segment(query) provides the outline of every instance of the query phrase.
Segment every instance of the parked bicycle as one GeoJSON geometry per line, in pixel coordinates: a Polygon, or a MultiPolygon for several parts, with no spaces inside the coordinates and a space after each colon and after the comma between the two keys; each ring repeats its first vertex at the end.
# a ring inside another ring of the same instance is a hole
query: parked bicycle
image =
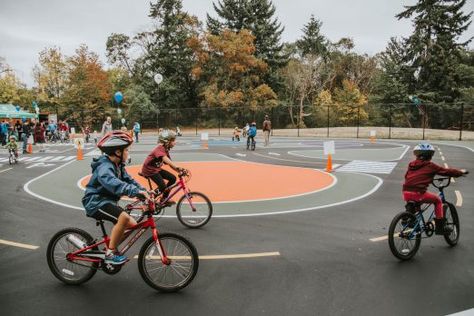
{"type": "MultiPolygon", "coordinates": [[[[167,198],[161,201],[162,192],[159,192],[158,188],[154,189],[157,195],[155,199],[156,205],[157,203],[158,214],[164,213],[164,209],[165,209],[169,200],[179,192],[182,191],[183,195],[178,201],[176,205],[176,213],[179,221],[185,226],[191,228],[198,228],[203,226],[208,223],[212,216],[213,210],[212,204],[209,198],[203,193],[190,191],[185,184],[191,179],[191,173],[187,170],[183,170],[178,173],[178,181],[167,189],[171,191],[167,198]]],[[[153,190],[152,184],[150,178],[143,175],[140,172],[139,175],[147,179],[150,190],[153,190]]],[[[135,203],[131,203],[128,207],[133,207],[135,203]]]]}
{"type": "MultiPolygon", "coordinates": [[[[426,220],[424,213],[432,204],[428,203],[421,203],[410,201],[405,205],[406,211],[400,213],[395,216],[390,225],[388,235],[389,246],[391,251],[394,256],[401,260],[409,260],[416,254],[420,246],[422,238],[428,238],[434,235],[435,230],[434,221],[434,205],[433,210],[426,220]]],[[[451,181],[451,177],[440,177],[433,180],[432,185],[439,190],[439,195],[443,203],[443,214],[447,221],[446,225],[452,228],[452,232],[443,236],[447,243],[453,247],[458,243],[460,232],[459,217],[456,209],[454,205],[445,199],[444,189],[450,185],[451,181]]]]}
{"type": "MultiPolygon", "coordinates": [[[[126,245],[119,251],[121,255],[125,254],[131,247],[144,233],[148,229],[152,229],[152,236],[144,242],[138,256],[138,266],[140,274],[146,283],[153,288],[165,292],[174,292],[182,289],[191,283],[198,271],[199,261],[197,250],[189,240],[175,233],[165,233],[159,234],[153,216],[157,211],[153,193],[152,197],[144,202],[136,203],[133,209],[139,208],[143,211],[135,226],[125,231],[124,241],[130,238],[126,245]]],[[[123,265],[114,265],[105,263],[105,252],[109,244],[110,239],[105,230],[103,221],[99,220],[95,223],[101,227],[103,238],[99,241],[93,239],[91,235],[82,229],[74,228],[66,228],[55,234],[50,241],[47,250],[47,260],[49,268],[55,277],[67,284],[76,285],[81,284],[91,279],[99,269],[110,275],[118,273],[123,265]]]]}

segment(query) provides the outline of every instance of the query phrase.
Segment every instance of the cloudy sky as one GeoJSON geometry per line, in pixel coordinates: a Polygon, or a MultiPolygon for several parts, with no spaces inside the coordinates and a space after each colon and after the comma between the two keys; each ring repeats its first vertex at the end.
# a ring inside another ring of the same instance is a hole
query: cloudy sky
{"type": "MultiPolygon", "coordinates": [[[[90,49],[100,54],[105,65],[105,41],[112,32],[132,35],[148,28],[151,24],[148,15],[150,0],[82,0],[78,1],[58,0],[0,0],[0,54],[15,71],[21,80],[31,86],[33,82],[31,70],[37,61],[39,52],[45,47],[58,45],[66,55],[72,55],[81,42],[87,44],[90,49]]],[[[312,13],[323,22],[322,32],[333,42],[343,37],[352,37],[356,45],[356,51],[372,55],[384,49],[391,36],[407,36],[412,30],[411,22],[407,20],[399,21],[393,17],[403,10],[403,6],[413,4],[416,0],[274,0],[277,17],[285,28],[282,37],[283,41],[294,41],[302,35],[302,28],[312,13]]],[[[215,17],[211,0],[183,0],[183,9],[205,21],[207,11],[215,17]]],[[[465,7],[465,12],[474,11],[474,1],[470,0],[465,7]]],[[[465,34],[464,38],[474,35],[474,25],[465,34]]]]}

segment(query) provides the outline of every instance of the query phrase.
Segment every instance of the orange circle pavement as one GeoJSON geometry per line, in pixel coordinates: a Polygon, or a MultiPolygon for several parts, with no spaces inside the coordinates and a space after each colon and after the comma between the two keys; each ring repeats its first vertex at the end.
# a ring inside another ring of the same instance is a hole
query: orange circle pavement
{"type": "MultiPolygon", "coordinates": [[[[217,161],[207,162],[179,162],[178,166],[191,170],[192,177],[187,185],[191,191],[196,191],[204,193],[214,202],[240,202],[283,198],[315,192],[329,187],[337,180],[328,173],[319,170],[313,169],[233,161],[217,161]]],[[[129,174],[147,189],[148,183],[146,179],[138,175],[142,166],[137,165],[126,167],[129,174]]],[[[83,189],[89,180],[90,176],[86,176],[80,182],[83,189]]]]}

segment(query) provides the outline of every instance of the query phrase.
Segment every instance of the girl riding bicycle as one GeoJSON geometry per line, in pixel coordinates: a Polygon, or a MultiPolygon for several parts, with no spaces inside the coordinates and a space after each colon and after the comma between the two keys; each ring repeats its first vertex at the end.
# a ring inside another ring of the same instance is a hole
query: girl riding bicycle
{"type": "Polygon", "coordinates": [[[82,202],[87,216],[100,220],[106,220],[111,221],[114,225],[111,232],[111,237],[105,257],[105,262],[116,265],[125,263],[128,259],[124,256],[120,255],[116,253],[116,248],[123,238],[125,230],[137,224],[135,220],[119,206],[116,204],[122,196],[148,198],[148,192],[127,174],[124,163],[128,158],[129,147],[133,142],[132,137],[127,133],[119,131],[108,132],[98,143],[97,146],[105,155],[94,159],[91,165],[93,173],[87,186],[82,202]]]}
{"type": "MultiPolygon", "coordinates": [[[[165,164],[169,166],[174,170],[178,172],[185,169],[179,167],[172,162],[169,152],[176,144],[176,135],[173,131],[165,130],[159,133],[159,145],[153,149],[151,153],[146,158],[143,164],[141,174],[145,177],[150,178],[158,187],[161,193],[163,192],[161,199],[162,202],[169,196],[169,187],[173,185],[176,181],[176,177],[171,173],[161,168],[165,164]],[[166,184],[164,180],[168,180],[166,184]]],[[[175,204],[175,201],[169,200],[166,204],[167,207],[175,204]]]]}
{"type": "Polygon", "coordinates": [[[408,169],[405,175],[405,181],[403,185],[403,197],[405,201],[414,201],[420,203],[431,203],[435,205],[435,233],[438,235],[443,235],[452,231],[452,227],[446,226],[446,219],[444,218],[442,202],[439,196],[427,191],[428,186],[436,175],[441,175],[451,177],[458,177],[468,173],[467,171],[450,168],[444,168],[430,161],[435,153],[434,147],[431,144],[423,143],[418,145],[414,148],[415,160],[409,163],[408,169]]]}

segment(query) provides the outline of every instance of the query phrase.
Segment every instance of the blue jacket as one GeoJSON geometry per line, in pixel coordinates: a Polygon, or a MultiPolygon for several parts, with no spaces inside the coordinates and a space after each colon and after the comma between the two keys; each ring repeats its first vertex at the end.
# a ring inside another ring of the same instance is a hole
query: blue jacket
{"type": "Polygon", "coordinates": [[[139,123],[135,123],[133,127],[134,132],[138,132],[136,133],[140,132],[140,125],[139,123]]]}
{"type": "Polygon", "coordinates": [[[251,137],[255,137],[257,133],[257,129],[256,126],[251,126],[248,132],[248,135],[251,137]]]}
{"type": "Polygon", "coordinates": [[[85,195],[82,199],[82,203],[88,216],[92,216],[100,207],[108,203],[116,204],[121,197],[127,195],[125,196],[133,197],[137,196],[138,192],[144,189],[126,172],[124,164],[117,166],[110,160],[108,156],[104,155],[98,158],[94,158],[91,166],[93,172],[89,182],[86,187],[85,195]]]}

